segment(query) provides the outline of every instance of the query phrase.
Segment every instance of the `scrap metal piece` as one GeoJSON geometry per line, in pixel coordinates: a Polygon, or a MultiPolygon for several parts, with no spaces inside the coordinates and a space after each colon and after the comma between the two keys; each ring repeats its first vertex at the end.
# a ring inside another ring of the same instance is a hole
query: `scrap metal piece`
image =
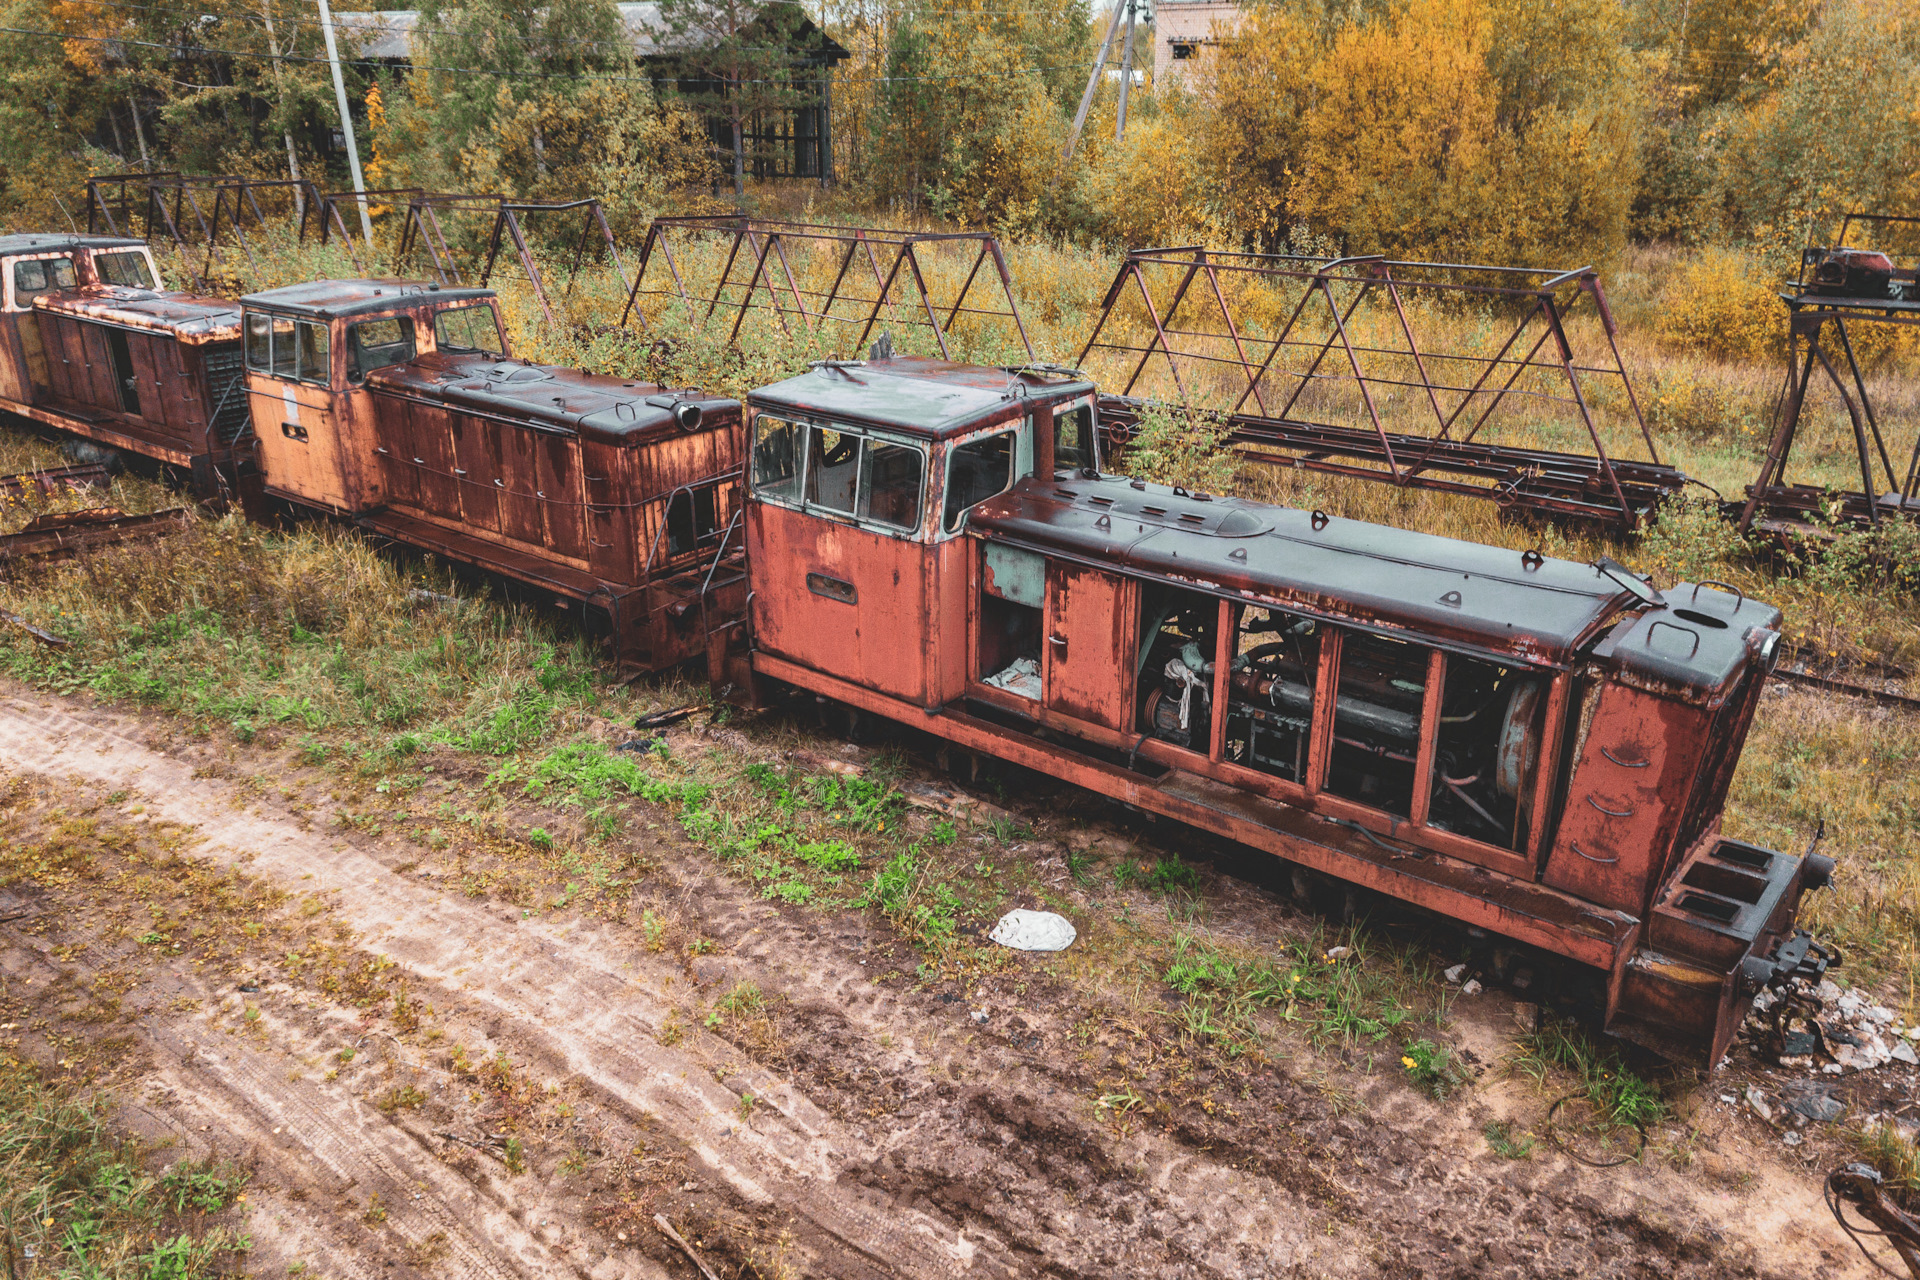
{"type": "Polygon", "coordinates": [[[47,499],[105,485],[109,479],[106,466],[97,462],[58,468],[42,469],[0,477],[0,496],[23,497],[30,490],[47,499]]]}
{"type": "Polygon", "coordinates": [[[159,537],[185,529],[193,518],[188,508],[174,508],[152,513],[131,515],[110,507],[38,516],[17,533],[0,538],[0,577],[20,563],[62,560],[95,547],[159,537]]]}
{"type": "Polygon", "coordinates": [[[1862,1237],[1877,1236],[1884,1238],[1908,1268],[1910,1280],[1920,1280],[1920,1219],[1904,1210],[1888,1196],[1880,1173],[1867,1165],[1856,1163],[1830,1173],[1826,1183],[1825,1199],[1838,1224],[1856,1244],[1868,1261],[1883,1273],[1898,1278],[1899,1274],[1874,1257],[1862,1237]],[[1864,1226],[1849,1220],[1844,1210],[1848,1204],[1870,1225],[1864,1226]]]}
{"type": "Polygon", "coordinates": [[[1038,359],[1013,294],[1011,275],[997,237],[979,232],[926,233],[874,228],[857,228],[724,215],[659,217],[650,225],[620,324],[636,316],[648,328],[653,320],[641,306],[643,297],[683,304],[701,325],[720,313],[734,342],[750,312],[766,311],[789,333],[797,321],[805,330],[826,334],[834,324],[855,332],[847,349],[858,351],[877,326],[888,325],[925,330],[943,359],[951,359],[949,340],[963,315],[976,325],[1006,321],[1031,361],[1038,359]],[[927,281],[934,255],[956,249],[963,255],[952,266],[973,259],[951,302],[937,301],[927,281]],[[984,266],[991,262],[1005,306],[966,305],[984,266]],[[717,278],[695,274],[695,267],[711,260],[723,263],[717,278]],[[704,256],[687,254],[695,246],[710,246],[716,251],[704,256]],[[658,281],[662,265],[671,279],[658,281]]]}
{"type": "Polygon", "coordinates": [[[1589,520],[1632,530],[1662,501],[1690,482],[1660,458],[1619,352],[1616,327],[1597,271],[1393,262],[1374,256],[1338,258],[1227,252],[1188,246],[1131,251],[1117,273],[1077,364],[1096,354],[1119,365],[1103,370],[1123,406],[1135,395],[1153,395],[1199,410],[1222,404],[1228,442],[1252,461],[1493,499],[1504,509],[1589,520]],[[1539,450],[1484,440],[1525,404],[1529,417],[1548,412],[1592,441],[1592,456],[1539,450]],[[1463,342],[1449,330],[1430,325],[1409,298],[1483,307],[1510,317],[1482,341],[1463,342]],[[1617,380],[1626,410],[1611,453],[1588,385],[1617,380]],[[1252,297],[1279,304],[1285,321],[1267,335],[1241,319],[1252,297]],[[1140,308],[1150,326],[1131,334],[1110,331],[1140,308]],[[1354,327],[1369,307],[1386,322],[1377,336],[1354,327]],[[1622,444],[1645,452],[1645,463],[1619,457],[1622,444]],[[1599,321],[1590,327],[1573,321],[1582,309],[1599,321]]]}

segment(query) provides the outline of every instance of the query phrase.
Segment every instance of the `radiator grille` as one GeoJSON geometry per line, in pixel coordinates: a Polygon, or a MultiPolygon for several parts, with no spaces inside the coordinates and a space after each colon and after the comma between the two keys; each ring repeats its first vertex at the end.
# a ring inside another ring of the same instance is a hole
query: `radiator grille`
{"type": "Polygon", "coordinates": [[[251,423],[242,345],[237,341],[211,346],[205,353],[204,364],[209,410],[209,435],[214,440],[231,447],[246,431],[251,423]]]}

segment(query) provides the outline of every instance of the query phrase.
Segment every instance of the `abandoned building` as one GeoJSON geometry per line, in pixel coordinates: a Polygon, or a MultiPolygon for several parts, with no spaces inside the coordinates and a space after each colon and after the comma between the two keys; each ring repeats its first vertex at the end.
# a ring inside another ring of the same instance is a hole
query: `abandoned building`
{"type": "MultiPolygon", "coordinates": [[[[739,145],[745,176],[757,179],[814,179],[828,186],[833,180],[831,70],[851,54],[825,33],[792,0],[776,0],[760,7],[765,30],[784,45],[789,55],[781,60],[786,79],[776,108],[753,111],[739,145]]],[[[688,68],[698,66],[696,41],[671,33],[656,3],[623,3],[618,5],[638,65],[657,77],[659,87],[675,89],[696,102],[712,103],[726,95],[722,81],[688,74],[688,68]]],[[[364,60],[403,69],[413,62],[419,10],[336,13],[335,26],[345,46],[364,60]]],[[[716,152],[725,158],[721,168],[731,174],[735,145],[731,121],[710,106],[701,112],[716,152]]],[[[752,38],[753,27],[741,34],[752,38]]]]}

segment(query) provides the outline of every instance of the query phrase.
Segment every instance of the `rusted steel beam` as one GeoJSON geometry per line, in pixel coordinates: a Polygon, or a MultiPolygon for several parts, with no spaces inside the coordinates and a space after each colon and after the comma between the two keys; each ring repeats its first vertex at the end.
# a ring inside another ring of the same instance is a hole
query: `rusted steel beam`
{"type": "MultiPolygon", "coordinates": [[[[1686,476],[1670,466],[1615,460],[1610,470],[1621,489],[1617,495],[1594,457],[1553,451],[1389,433],[1386,446],[1372,430],[1242,414],[1217,415],[1228,427],[1224,442],[1251,463],[1392,483],[1385,468],[1391,447],[1403,458],[1418,451],[1419,462],[1402,468],[1401,485],[1491,499],[1506,507],[1616,526],[1622,523],[1621,495],[1634,516],[1641,517],[1688,484],[1686,476]]],[[[1099,408],[1100,426],[1108,448],[1122,456],[1146,400],[1103,395],[1099,408]]]]}
{"type": "Polygon", "coordinates": [[[175,508],[147,514],[130,515],[113,508],[99,508],[94,510],[39,516],[17,533],[0,537],[0,576],[25,562],[44,563],[73,557],[81,552],[102,546],[160,537],[185,529],[193,518],[188,508],[175,508]]]}
{"type": "Polygon", "coordinates": [[[45,498],[52,498],[61,494],[78,492],[107,484],[109,479],[106,467],[97,463],[34,471],[0,477],[0,495],[17,498],[22,497],[30,490],[45,498]]]}
{"type": "Polygon", "coordinates": [[[1596,271],[1392,261],[1373,256],[1332,259],[1218,251],[1190,245],[1132,250],[1118,268],[1076,363],[1126,396],[1165,397],[1261,425],[1251,433],[1301,449],[1295,464],[1402,485],[1460,490],[1448,474],[1509,475],[1497,489],[1467,485],[1503,502],[1553,515],[1574,513],[1631,529],[1648,510],[1649,482],[1654,500],[1686,481],[1670,468],[1631,480],[1613,420],[1598,412],[1585,384],[1595,378],[1619,382],[1625,392],[1621,421],[1646,447],[1646,465],[1661,466],[1617,344],[1614,322],[1596,271]],[[1525,405],[1530,433],[1540,425],[1542,407],[1593,443],[1591,457],[1476,442],[1476,437],[1515,418],[1525,405]],[[1493,333],[1466,334],[1446,321],[1464,303],[1501,319],[1493,333]],[[1577,498],[1563,495],[1564,478],[1540,494],[1527,476],[1543,466],[1550,474],[1586,473],[1577,498]],[[1241,321],[1251,295],[1283,319],[1262,334],[1241,321]],[[1220,317],[1181,309],[1202,271],[1220,317]],[[1143,312],[1129,328],[1124,296],[1137,287],[1143,312]],[[1576,330],[1569,318],[1582,297],[1593,303],[1576,330]],[[1281,377],[1293,384],[1268,401],[1268,380],[1281,377]],[[1156,355],[1168,363],[1164,380],[1152,372],[1156,355]],[[1346,433],[1354,429],[1373,437],[1364,446],[1346,433]],[[1417,401],[1419,420],[1400,426],[1417,401]]]}
{"type": "Polygon", "coordinates": [[[700,325],[726,311],[729,332],[737,337],[750,310],[767,309],[791,332],[795,316],[809,333],[825,335],[835,325],[855,333],[854,347],[863,345],[884,312],[895,327],[926,331],[934,348],[951,356],[950,340],[961,317],[1007,322],[1031,359],[1036,357],[1017,303],[1004,253],[994,236],[971,232],[931,234],[723,215],[658,217],[649,225],[648,247],[630,288],[620,323],[649,323],[641,301],[648,296],[701,306],[700,325]],[[971,251],[968,263],[955,262],[951,286],[942,279],[931,248],[943,252],[948,246],[971,251]],[[981,266],[991,259],[1002,291],[998,302],[980,302],[981,266]],[[655,284],[649,276],[655,244],[674,275],[671,284],[655,284]],[[732,272],[744,249],[753,258],[753,270],[738,297],[732,272]],[[909,276],[920,295],[916,306],[897,307],[893,292],[909,276]],[[852,260],[864,252],[875,292],[855,286],[852,260]],[[704,260],[719,263],[720,273],[689,271],[704,260]],[[685,250],[703,243],[715,252],[689,257],[685,250]],[[775,283],[769,256],[779,264],[783,281],[775,283]],[[880,252],[892,255],[888,270],[881,270],[880,252]],[[811,284],[830,277],[831,285],[811,284]]]}
{"type": "Polygon", "coordinates": [[[1787,311],[1788,355],[1787,381],[1766,457],[1737,512],[1738,527],[1744,532],[1759,527],[1777,536],[1792,537],[1802,516],[1829,504],[1846,523],[1874,525],[1884,518],[1920,516],[1920,433],[1916,433],[1907,475],[1899,477],[1848,328],[1852,322],[1899,326],[1920,325],[1920,269],[1916,269],[1915,234],[1920,218],[1852,212],[1844,216],[1839,239],[1831,245],[1804,247],[1798,275],[1780,295],[1787,311]],[[1851,419],[1862,489],[1823,491],[1787,483],[1786,471],[1818,363],[1851,419]],[[1829,349],[1822,345],[1822,331],[1830,321],[1839,337],[1838,353],[1846,362],[1848,376],[1844,380],[1829,349]],[[1876,460],[1889,488],[1877,493],[1873,475],[1876,460]],[[1909,265],[1897,265],[1892,252],[1901,250],[1909,265]]]}

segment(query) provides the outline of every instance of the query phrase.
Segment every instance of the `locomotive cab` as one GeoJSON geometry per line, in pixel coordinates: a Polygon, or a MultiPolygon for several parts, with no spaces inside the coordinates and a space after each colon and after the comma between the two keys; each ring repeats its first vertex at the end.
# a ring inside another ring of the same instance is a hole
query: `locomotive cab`
{"type": "Polygon", "coordinates": [[[990,369],[904,355],[862,362],[822,362],[805,374],[756,390],[749,396],[751,497],[745,514],[748,560],[768,569],[753,585],[750,625],[758,650],[842,676],[889,697],[934,708],[963,693],[973,551],[962,536],[973,507],[1028,476],[1097,468],[1092,383],[1052,369],[990,369]]]}
{"type": "Polygon", "coordinates": [[[866,710],[1523,943],[1585,972],[1610,1029],[1686,1059],[1717,1064],[1755,987],[1799,970],[1810,946],[1793,928],[1802,892],[1824,883],[1831,864],[1721,837],[1720,809],[1778,643],[1779,610],[1712,584],[1682,584],[1667,598],[1610,560],[1587,565],[1101,474],[1093,453],[1075,454],[1086,382],[904,359],[817,369],[753,395],[748,528],[752,673],[866,710]]]}
{"type": "Polygon", "coordinates": [[[376,533],[518,583],[563,608],[587,610],[604,619],[622,661],[653,670],[700,656],[744,604],[737,525],[739,404],[729,399],[511,359],[493,291],[386,280],[326,281],[256,294],[243,299],[260,492],[280,502],[342,516],[376,533]]]}

